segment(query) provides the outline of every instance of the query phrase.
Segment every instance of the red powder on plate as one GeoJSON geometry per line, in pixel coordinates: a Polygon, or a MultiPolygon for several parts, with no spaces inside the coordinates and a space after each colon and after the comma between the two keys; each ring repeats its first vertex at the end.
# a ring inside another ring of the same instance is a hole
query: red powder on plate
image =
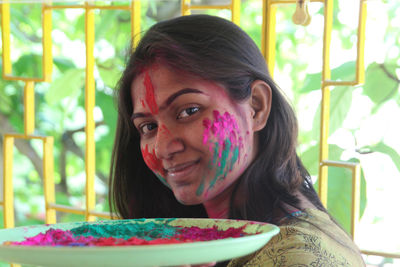
{"type": "MultiPolygon", "coordinates": [[[[45,232],[32,237],[27,237],[23,242],[7,242],[8,245],[41,246],[122,246],[143,245],[166,244],[186,243],[200,241],[208,241],[229,238],[235,238],[247,235],[243,230],[245,226],[238,228],[231,227],[226,230],[220,230],[215,226],[211,228],[201,228],[193,226],[194,227],[174,227],[176,230],[174,235],[169,237],[153,238],[140,238],[133,236],[127,239],[111,237],[96,237],[89,235],[84,236],[74,234],[71,230],[50,229],[45,232]]],[[[117,224],[115,229],[119,228],[117,224]]],[[[170,230],[171,227],[166,227],[170,230]]]]}

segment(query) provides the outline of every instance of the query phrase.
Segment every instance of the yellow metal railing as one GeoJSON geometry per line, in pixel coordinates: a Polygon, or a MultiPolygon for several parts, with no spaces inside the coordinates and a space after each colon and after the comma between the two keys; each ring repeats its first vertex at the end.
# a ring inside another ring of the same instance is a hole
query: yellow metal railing
{"type": "MultiPolygon", "coordinates": [[[[10,58],[10,5],[5,1],[0,4],[2,41],[3,79],[25,82],[24,95],[24,134],[5,134],[4,139],[4,200],[0,203],[4,208],[4,223],[6,228],[14,227],[13,193],[12,178],[13,154],[14,140],[19,138],[28,140],[35,139],[43,140],[43,147],[44,191],[46,210],[46,223],[56,223],[56,211],[85,215],[87,221],[92,221],[96,217],[111,218],[108,214],[94,211],[96,201],[94,187],[95,165],[95,152],[94,133],[95,125],[93,114],[95,103],[94,54],[95,27],[94,22],[96,9],[110,9],[126,10],[131,13],[131,32],[134,45],[140,40],[140,0],[131,0],[130,5],[122,6],[106,5],[102,6],[94,4],[93,0],[88,0],[82,5],[52,5],[50,0],[42,4],[43,57],[43,77],[16,77],[12,75],[12,66],[10,58]],[[34,108],[34,82],[50,82],[52,70],[52,42],[51,38],[52,22],[52,9],[83,9],[85,13],[86,74],[85,93],[86,127],[85,126],[86,142],[85,167],[86,175],[86,209],[79,209],[55,203],[55,193],[53,173],[53,138],[32,135],[35,127],[34,108]]],[[[313,2],[324,3],[323,61],[321,87],[322,93],[321,112],[319,184],[319,193],[323,204],[327,206],[327,189],[328,167],[337,167],[350,169],[352,173],[352,201],[351,234],[354,238],[357,234],[357,223],[359,218],[360,190],[360,165],[355,163],[328,160],[328,146],[330,99],[330,86],[354,86],[364,82],[364,52],[366,13],[366,0],[360,0],[359,20],[358,29],[357,56],[354,81],[332,81],[330,66],[330,49],[333,13],[333,0],[262,0],[263,12],[261,49],[271,73],[273,75],[275,62],[276,18],[276,12],[279,4],[296,4],[296,10],[292,20],[297,24],[305,26],[310,22],[307,6],[313,2]]],[[[193,10],[216,9],[226,9],[231,10],[231,20],[240,26],[240,0],[231,0],[231,4],[223,5],[191,5],[191,0],[181,0],[181,9],[182,15],[188,15],[193,10]]],[[[400,254],[370,251],[363,250],[364,254],[396,258],[400,258],[400,254]]]]}
{"type": "Polygon", "coordinates": [[[95,27],[95,9],[129,10],[131,14],[131,31],[134,45],[138,42],[140,33],[140,1],[133,1],[127,6],[98,6],[91,3],[94,1],[88,1],[81,5],[52,5],[50,0],[42,3],[42,28],[43,36],[42,45],[43,77],[17,77],[12,75],[12,66],[10,58],[11,51],[10,39],[11,35],[10,28],[10,4],[6,2],[0,3],[2,38],[3,80],[25,81],[24,94],[24,134],[5,134],[4,139],[4,146],[3,150],[4,158],[4,182],[3,202],[0,202],[4,210],[4,227],[9,228],[14,227],[14,204],[12,176],[14,139],[24,139],[29,140],[38,139],[43,141],[43,180],[46,214],[46,223],[56,223],[56,211],[85,215],[87,221],[93,221],[95,217],[112,218],[108,213],[94,211],[96,205],[94,188],[95,168],[95,142],[94,136],[95,124],[93,114],[95,103],[94,57],[95,27]],[[55,197],[55,189],[53,173],[53,137],[37,136],[33,134],[35,126],[34,107],[34,82],[50,82],[52,73],[52,41],[51,37],[52,25],[52,9],[71,9],[69,8],[85,9],[86,73],[85,94],[86,126],[85,128],[86,144],[85,164],[86,180],[85,196],[86,200],[86,208],[82,209],[56,204],[55,197]]]}
{"type": "MultiPolygon", "coordinates": [[[[319,195],[324,206],[327,206],[328,186],[328,167],[337,167],[350,169],[352,173],[352,190],[351,225],[350,234],[354,240],[357,235],[357,228],[360,212],[360,178],[361,172],[360,165],[357,163],[334,161],[329,160],[328,153],[329,119],[330,107],[330,86],[354,86],[364,83],[365,74],[364,55],[366,15],[367,11],[366,6],[368,0],[360,0],[358,25],[357,34],[357,56],[355,70],[355,80],[351,81],[335,81],[331,80],[330,58],[330,48],[332,32],[333,10],[333,0],[263,0],[263,18],[262,29],[261,50],[265,58],[271,74],[273,77],[275,62],[276,11],[279,4],[296,4],[296,10],[293,19],[296,24],[300,24],[305,26],[309,24],[311,19],[308,14],[307,5],[311,2],[319,2],[324,4],[324,22],[323,45],[323,59],[321,89],[322,90],[321,113],[319,172],[319,195]]],[[[361,250],[365,255],[374,255],[393,258],[400,258],[400,253],[390,253],[375,251],[361,250]]]]}
{"type": "Polygon", "coordinates": [[[191,5],[191,0],[181,0],[181,14],[184,15],[189,15],[191,14],[191,10],[199,10],[220,9],[226,9],[231,11],[231,19],[235,24],[240,25],[240,0],[231,0],[231,4],[221,5],[191,5]]]}

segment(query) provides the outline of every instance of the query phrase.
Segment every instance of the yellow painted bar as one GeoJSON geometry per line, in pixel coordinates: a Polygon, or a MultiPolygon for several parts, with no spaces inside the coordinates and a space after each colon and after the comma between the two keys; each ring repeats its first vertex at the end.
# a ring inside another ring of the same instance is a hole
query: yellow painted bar
{"type": "Polygon", "coordinates": [[[43,82],[43,78],[25,77],[20,77],[9,75],[5,75],[2,77],[6,80],[15,81],[34,82],[43,82]]]}
{"type": "MultiPolygon", "coordinates": [[[[323,60],[322,81],[328,80],[331,76],[330,65],[330,54],[331,34],[332,30],[333,8],[333,0],[326,0],[324,7],[324,22],[323,45],[323,60]]],[[[319,159],[321,163],[328,158],[328,144],[329,128],[330,106],[330,88],[326,86],[322,86],[321,114],[320,133],[320,154],[319,159]]],[[[319,171],[319,194],[322,203],[326,208],[327,204],[327,198],[328,172],[327,168],[320,164],[319,171]]]]}
{"type": "Polygon", "coordinates": [[[338,81],[328,80],[324,80],[326,81],[322,81],[322,87],[331,86],[354,86],[360,84],[356,81],[338,81]]]}
{"type": "Polygon", "coordinates": [[[359,17],[358,29],[357,50],[356,72],[356,80],[357,84],[359,84],[364,83],[365,79],[364,55],[365,41],[365,29],[366,25],[367,9],[366,1],[364,0],[360,0],[359,17]]]}
{"type": "Polygon", "coordinates": [[[262,29],[261,50],[263,55],[266,61],[271,77],[273,77],[274,71],[275,61],[276,27],[275,28],[276,22],[276,6],[271,4],[271,0],[263,0],[263,15],[264,13],[262,24],[262,29]]]}
{"type": "MultiPolygon", "coordinates": [[[[224,9],[230,9],[232,8],[232,4],[228,5],[202,5],[190,6],[189,8],[192,10],[202,10],[213,9],[217,10],[219,9],[223,10],[224,9]]],[[[233,1],[235,0],[231,0],[233,1]]]]}
{"type": "Polygon", "coordinates": [[[131,35],[133,42],[133,47],[136,47],[140,39],[141,27],[141,8],[140,1],[132,1],[131,4],[130,8],[131,14],[131,35]]]}
{"type": "Polygon", "coordinates": [[[99,217],[107,219],[111,219],[116,217],[112,217],[109,212],[104,212],[90,211],[89,213],[93,216],[99,217]]]}
{"type": "Polygon", "coordinates": [[[13,228],[15,223],[14,222],[14,206],[13,183],[12,179],[13,159],[13,155],[14,137],[5,134],[3,141],[3,182],[3,186],[4,210],[3,208],[4,216],[4,228],[13,228]]]}
{"type": "Polygon", "coordinates": [[[43,142],[43,172],[44,194],[46,214],[46,224],[56,223],[56,211],[48,206],[51,203],[55,203],[55,196],[54,173],[54,162],[53,151],[54,141],[53,137],[46,137],[43,142]]]}
{"type": "Polygon", "coordinates": [[[359,165],[358,163],[352,162],[335,161],[329,160],[325,160],[321,162],[321,165],[324,166],[336,167],[343,168],[347,168],[352,169],[359,165]]]}
{"type": "Polygon", "coordinates": [[[35,126],[35,103],[34,86],[34,82],[30,81],[25,82],[24,91],[24,131],[25,135],[30,135],[33,133],[35,126]]]}
{"type": "Polygon", "coordinates": [[[17,134],[7,134],[7,136],[12,137],[18,139],[23,139],[27,140],[34,139],[45,140],[46,136],[33,135],[17,134]]]}
{"type": "MultiPolygon", "coordinates": [[[[298,2],[298,0],[271,0],[271,4],[293,4],[298,2]]],[[[324,0],[310,0],[310,2],[318,2],[323,3],[326,1],[324,0]]]]}
{"type": "Polygon", "coordinates": [[[374,255],[389,258],[400,258],[400,254],[399,252],[391,253],[375,251],[363,250],[361,250],[361,253],[367,255],[374,255]]]}
{"type": "Polygon", "coordinates": [[[240,0],[231,0],[231,4],[227,5],[196,5],[192,6],[191,4],[191,0],[181,0],[181,13],[184,17],[184,15],[189,15],[191,14],[191,10],[204,10],[211,9],[218,10],[228,9],[232,11],[231,19],[235,24],[240,25],[240,0]]]}
{"type": "Polygon", "coordinates": [[[58,211],[67,213],[71,213],[81,215],[86,215],[87,213],[86,209],[81,209],[68,206],[64,205],[55,204],[53,203],[49,203],[48,206],[49,209],[52,209],[58,211]]]}
{"type": "Polygon", "coordinates": [[[352,169],[352,205],[351,212],[352,210],[351,219],[351,233],[350,233],[354,241],[356,239],[357,235],[357,230],[359,222],[360,214],[360,186],[361,180],[360,176],[361,172],[361,169],[359,164],[358,164],[353,168],[352,169]]]}
{"type": "Polygon", "coordinates": [[[86,138],[85,170],[86,172],[86,221],[92,221],[96,218],[90,215],[88,211],[93,210],[95,206],[95,193],[94,189],[95,169],[95,147],[94,134],[95,124],[93,115],[95,103],[95,91],[94,68],[94,49],[95,29],[94,10],[90,8],[88,1],[85,4],[86,9],[85,14],[85,25],[86,63],[86,73],[85,96],[86,126],[85,130],[86,138]]]}
{"type": "Polygon", "coordinates": [[[181,13],[184,17],[184,15],[189,15],[191,14],[190,9],[190,5],[191,1],[189,0],[181,0],[181,13]]]}
{"type": "MultiPolygon", "coordinates": [[[[90,210],[92,211],[87,211],[86,209],[76,208],[64,205],[49,203],[48,206],[48,208],[56,211],[62,212],[75,214],[82,215],[90,214],[90,216],[100,217],[108,219],[110,219],[112,218],[109,212],[101,212],[90,210]]],[[[116,218],[115,214],[114,217],[115,218],[116,218]]]]}
{"type": "MultiPolygon", "coordinates": [[[[87,8],[91,9],[95,9],[112,10],[130,10],[131,7],[129,6],[101,6],[91,5],[87,8]]],[[[53,6],[48,6],[44,8],[46,9],[82,9],[86,8],[85,5],[55,5],[53,6]]],[[[138,1],[133,1],[136,2],[140,2],[138,1]]]]}
{"type": "Polygon", "coordinates": [[[231,19],[236,25],[240,26],[240,4],[241,4],[240,0],[231,0],[231,7],[230,5],[231,13],[231,19]]]}
{"type": "Polygon", "coordinates": [[[2,66],[3,70],[2,73],[4,80],[7,75],[10,75],[12,71],[12,67],[10,57],[10,8],[9,3],[5,2],[4,2],[0,4],[1,10],[1,20],[2,42],[2,66]]]}
{"type": "Polygon", "coordinates": [[[46,82],[50,82],[52,77],[52,68],[53,64],[52,49],[52,40],[51,36],[52,26],[52,10],[50,9],[45,9],[45,7],[50,5],[44,3],[42,7],[42,25],[43,39],[42,37],[43,59],[42,67],[43,75],[43,80],[46,82]]]}

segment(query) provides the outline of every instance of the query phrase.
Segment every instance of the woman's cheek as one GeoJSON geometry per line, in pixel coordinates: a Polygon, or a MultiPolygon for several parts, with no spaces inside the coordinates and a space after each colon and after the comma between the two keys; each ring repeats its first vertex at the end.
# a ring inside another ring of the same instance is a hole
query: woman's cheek
{"type": "MultiPolygon", "coordinates": [[[[220,114],[218,110],[213,111],[213,116],[212,120],[206,118],[203,122],[204,131],[203,132],[203,144],[207,146],[211,154],[211,158],[208,165],[213,177],[209,180],[209,185],[206,193],[213,188],[217,181],[224,180],[229,173],[234,169],[235,165],[239,164],[243,147],[243,137],[241,136],[237,121],[234,116],[226,112],[224,114],[220,114]]],[[[203,177],[200,185],[196,195],[201,195],[204,189],[206,177],[203,177]]]]}
{"type": "Polygon", "coordinates": [[[153,173],[157,176],[160,181],[164,183],[164,185],[169,186],[166,182],[166,172],[162,166],[161,160],[157,158],[154,147],[151,152],[149,151],[148,144],[145,145],[145,146],[141,148],[142,155],[144,160],[146,164],[153,173]]]}

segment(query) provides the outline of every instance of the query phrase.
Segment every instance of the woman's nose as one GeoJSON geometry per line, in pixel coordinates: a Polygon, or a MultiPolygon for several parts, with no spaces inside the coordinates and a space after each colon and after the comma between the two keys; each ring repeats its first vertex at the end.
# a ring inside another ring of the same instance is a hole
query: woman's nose
{"type": "Polygon", "coordinates": [[[157,129],[157,133],[155,147],[155,153],[158,159],[169,159],[175,154],[180,152],[184,150],[184,145],[182,140],[179,136],[179,132],[174,131],[174,132],[170,131],[165,125],[162,125],[157,129]]]}

